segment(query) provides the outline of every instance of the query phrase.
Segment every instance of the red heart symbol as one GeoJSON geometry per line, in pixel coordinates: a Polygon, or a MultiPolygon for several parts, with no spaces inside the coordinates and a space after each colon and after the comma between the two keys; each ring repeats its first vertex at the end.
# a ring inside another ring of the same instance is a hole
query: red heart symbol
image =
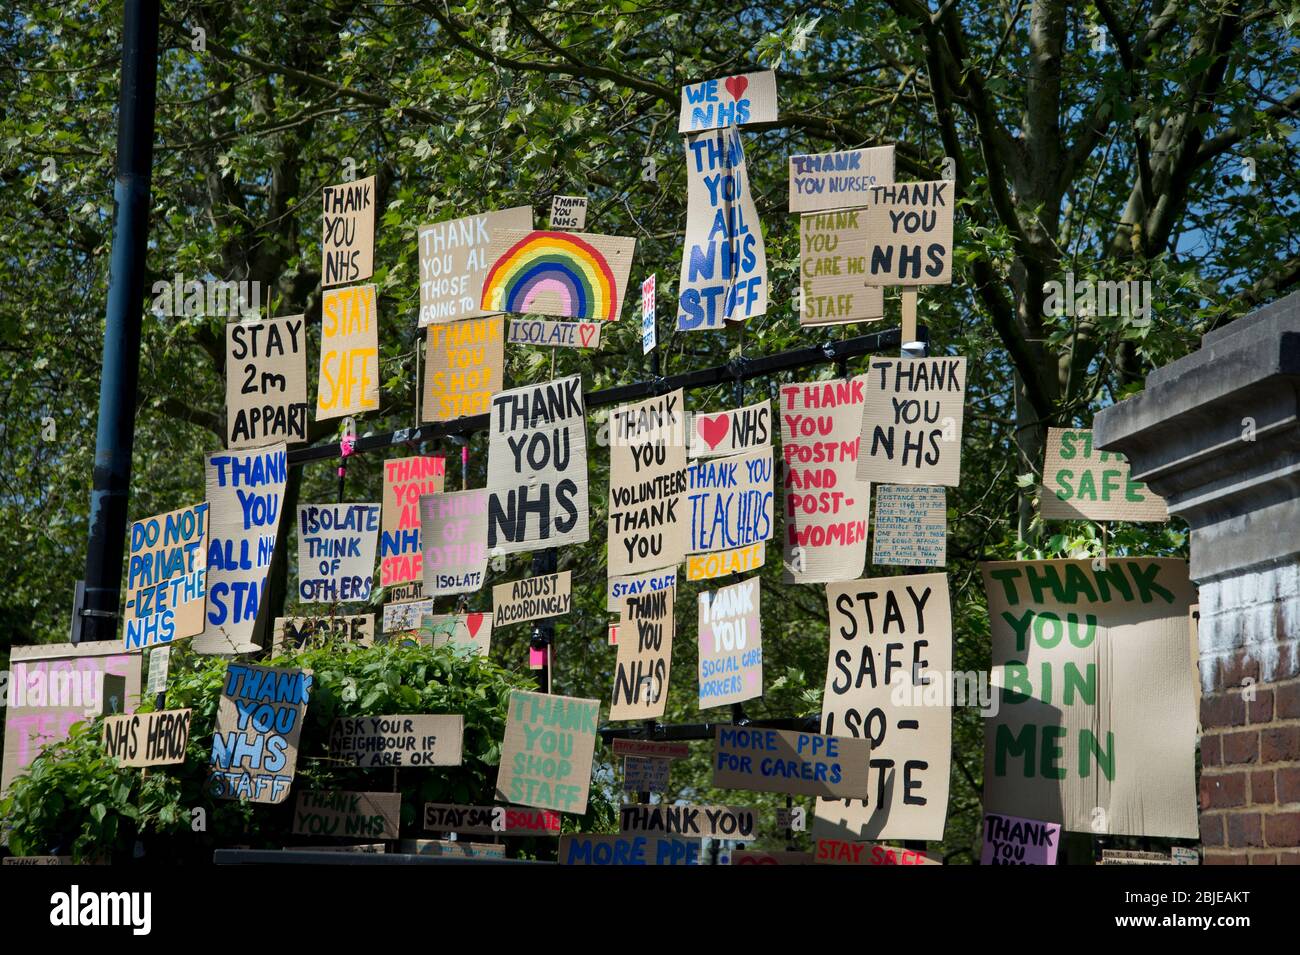
{"type": "Polygon", "coordinates": [[[726,436],[729,430],[729,415],[724,413],[711,418],[701,416],[696,419],[696,428],[698,433],[708,445],[710,449],[714,449],[726,436]]]}
{"type": "Polygon", "coordinates": [[[482,625],[485,615],[482,613],[472,613],[465,616],[466,625],[471,637],[475,637],[482,625]]]}
{"type": "Polygon", "coordinates": [[[597,332],[597,326],[590,324],[580,324],[578,331],[583,347],[587,346],[595,333],[597,332]]]}
{"type": "Polygon", "coordinates": [[[727,78],[724,85],[735,101],[739,101],[743,95],[748,85],[748,79],[744,76],[736,76],[727,78]]]}

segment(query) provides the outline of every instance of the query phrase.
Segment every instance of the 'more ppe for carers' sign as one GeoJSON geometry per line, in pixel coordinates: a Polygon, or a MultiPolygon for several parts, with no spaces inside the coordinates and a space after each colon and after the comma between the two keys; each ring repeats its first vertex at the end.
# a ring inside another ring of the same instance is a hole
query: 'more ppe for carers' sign
{"type": "Polygon", "coordinates": [[[713,785],[718,788],[849,798],[866,798],[868,791],[868,770],[871,748],[869,739],[852,739],[793,731],[721,725],[715,731],[713,785]]]}

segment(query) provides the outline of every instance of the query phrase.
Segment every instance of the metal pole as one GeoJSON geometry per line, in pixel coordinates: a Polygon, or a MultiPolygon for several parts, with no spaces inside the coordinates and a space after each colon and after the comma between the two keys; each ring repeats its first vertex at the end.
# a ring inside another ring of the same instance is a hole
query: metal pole
{"type": "Polygon", "coordinates": [[[103,352],[100,399],[89,523],[83,637],[90,640],[114,638],[120,602],[120,586],[127,521],[137,394],[155,115],[159,18],[157,0],[126,0],[119,107],[114,231],[103,352]]]}

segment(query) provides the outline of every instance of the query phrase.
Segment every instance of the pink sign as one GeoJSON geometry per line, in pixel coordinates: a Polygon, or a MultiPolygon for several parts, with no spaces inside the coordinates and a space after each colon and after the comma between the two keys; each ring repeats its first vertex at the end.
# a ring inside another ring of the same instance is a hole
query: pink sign
{"type": "Polygon", "coordinates": [[[984,819],[984,838],[981,860],[981,865],[1055,865],[1061,832],[1061,825],[986,812],[984,819]]]}

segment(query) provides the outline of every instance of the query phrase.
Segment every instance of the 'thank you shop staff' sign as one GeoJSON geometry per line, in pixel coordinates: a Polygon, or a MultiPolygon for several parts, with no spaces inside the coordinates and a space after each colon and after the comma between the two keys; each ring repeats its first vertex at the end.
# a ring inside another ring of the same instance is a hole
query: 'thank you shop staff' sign
{"type": "Polygon", "coordinates": [[[580,815],[586,813],[599,717],[599,701],[515,690],[511,692],[495,796],[504,802],[549,809],[580,815]]]}
{"type": "Polygon", "coordinates": [[[489,409],[491,398],[501,389],[504,359],[503,320],[497,316],[431,325],[427,331],[426,366],[421,418],[424,422],[443,421],[486,413],[489,409]]]}

